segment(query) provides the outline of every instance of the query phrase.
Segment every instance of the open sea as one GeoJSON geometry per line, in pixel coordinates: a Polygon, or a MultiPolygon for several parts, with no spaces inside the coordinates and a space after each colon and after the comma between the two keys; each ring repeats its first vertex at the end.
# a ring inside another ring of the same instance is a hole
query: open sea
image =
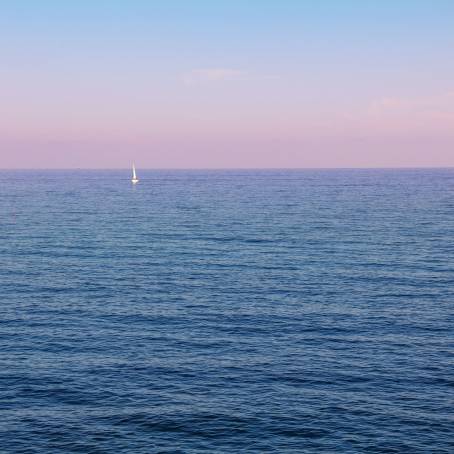
{"type": "Polygon", "coordinates": [[[140,184],[132,187],[129,171],[0,171],[0,453],[441,453],[454,453],[454,169],[399,170],[139,171],[140,184]]]}

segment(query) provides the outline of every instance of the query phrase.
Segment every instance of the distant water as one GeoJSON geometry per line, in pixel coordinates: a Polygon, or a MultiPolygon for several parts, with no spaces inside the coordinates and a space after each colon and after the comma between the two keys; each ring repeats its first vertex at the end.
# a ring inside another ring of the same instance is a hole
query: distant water
{"type": "Polygon", "coordinates": [[[141,183],[132,188],[128,171],[0,171],[0,453],[243,453],[454,453],[453,388],[454,384],[454,170],[440,170],[236,171],[140,171],[141,183]]]}

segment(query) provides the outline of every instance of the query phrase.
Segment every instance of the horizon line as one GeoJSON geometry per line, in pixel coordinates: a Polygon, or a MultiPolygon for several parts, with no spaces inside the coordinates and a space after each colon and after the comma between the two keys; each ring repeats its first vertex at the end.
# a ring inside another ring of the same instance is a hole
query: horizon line
{"type": "MultiPolygon", "coordinates": [[[[203,170],[224,171],[253,170],[257,171],[288,170],[369,170],[406,170],[429,169],[454,169],[454,165],[448,165],[446,166],[383,166],[331,167],[135,167],[140,170],[175,171],[199,171],[203,170]]],[[[54,171],[66,171],[71,170],[76,171],[105,170],[103,171],[132,170],[129,167],[48,167],[1,167],[0,171],[33,171],[37,170],[54,171]]]]}

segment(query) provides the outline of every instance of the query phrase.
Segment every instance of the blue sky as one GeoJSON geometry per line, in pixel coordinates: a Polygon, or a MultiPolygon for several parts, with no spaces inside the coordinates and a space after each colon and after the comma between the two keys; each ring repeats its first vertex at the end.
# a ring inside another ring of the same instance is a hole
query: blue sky
{"type": "Polygon", "coordinates": [[[1,108],[0,144],[3,150],[0,167],[32,165],[85,166],[89,167],[120,166],[130,158],[119,150],[127,146],[145,166],[178,167],[193,164],[200,167],[247,166],[341,166],[454,165],[452,132],[454,79],[454,32],[454,2],[445,0],[423,1],[419,0],[219,1],[84,1],[18,1],[0,4],[1,108]],[[367,144],[368,156],[359,155],[358,140],[367,144]],[[335,147],[345,150],[343,157],[329,150],[335,147]],[[391,151],[383,157],[383,146],[391,151]]]}

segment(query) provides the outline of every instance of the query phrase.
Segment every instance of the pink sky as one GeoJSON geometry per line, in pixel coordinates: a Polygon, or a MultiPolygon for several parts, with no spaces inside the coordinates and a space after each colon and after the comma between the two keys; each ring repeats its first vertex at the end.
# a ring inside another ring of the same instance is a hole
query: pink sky
{"type": "Polygon", "coordinates": [[[0,168],[126,168],[134,160],[141,168],[382,167],[454,166],[454,63],[447,57],[454,43],[453,34],[446,15],[454,11],[453,4],[441,2],[438,9],[415,5],[411,10],[398,2],[392,12],[389,5],[362,6],[346,0],[342,8],[328,1],[323,9],[288,0],[279,5],[264,3],[259,15],[252,6],[239,2],[211,5],[200,0],[189,4],[176,1],[181,10],[140,1],[113,5],[111,10],[85,2],[64,6],[45,0],[39,8],[27,1],[28,8],[5,7],[1,47],[3,63],[0,72],[0,168]],[[392,14],[393,21],[379,20],[392,14]]]}

